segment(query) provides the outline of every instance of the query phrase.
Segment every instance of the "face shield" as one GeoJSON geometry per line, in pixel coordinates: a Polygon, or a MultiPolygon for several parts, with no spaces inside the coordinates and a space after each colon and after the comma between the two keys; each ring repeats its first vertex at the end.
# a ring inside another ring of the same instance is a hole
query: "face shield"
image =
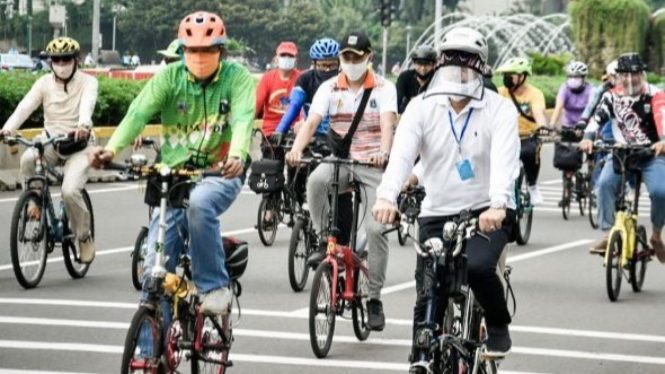
{"type": "Polygon", "coordinates": [[[456,101],[460,101],[465,98],[469,98],[477,100],[482,100],[484,92],[483,78],[481,73],[484,64],[478,55],[460,51],[444,51],[441,61],[442,66],[436,70],[433,77],[430,85],[425,94],[425,98],[434,95],[445,95],[456,101]]]}
{"type": "Polygon", "coordinates": [[[636,96],[641,94],[643,90],[645,84],[646,78],[646,72],[642,71],[643,72],[622,72],[617,74],[619,79],[619,83],[623,88],[626,95],[631,96],[636,96]]]}

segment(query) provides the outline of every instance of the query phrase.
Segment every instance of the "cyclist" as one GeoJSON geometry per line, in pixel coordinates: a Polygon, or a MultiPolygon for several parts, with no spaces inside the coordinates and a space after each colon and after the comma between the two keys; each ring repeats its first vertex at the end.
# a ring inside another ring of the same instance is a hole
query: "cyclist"
{"type": "Polygon", "coordinates": [[[504,87],[499,87],[499,94],[512,101],[520,114],[519,121],[519,133],[521,140],[521,153],[520,157],[524,166],[529,191],[533,206],[543,204],[543,199],[537,184],[541,164],[540,159],[541,144],[537,137],[532,136],[547,125],[547,120],[545,114],[545,99],[542,91],[527,82],[528,76],[532,75],[532,63],[530,59],[524,58],[511,58],[497,69],[497,73],[503,74],[504,87]]]}
{"type": "MultiPolygon", "coordinates": [[[[443,37],[441,48],[441,63],[426,93],[414,99],[400,120],[407,126],[398,126],[396,136],[400,141],[393,144],[390,162],[377,191],[377,199],[372,215],[381,224],[392,223],[396,218],[398,210],[395,202],[418,154],[423,172],[419,175],[427,193],[419,219],[420,242],[436,236],[441,238],[445,222],[452,220],[461,210],[471,210],[479,219],[480,229],[490,235],[490,241],[476,237],[469,241],[467,247],[469,284],[486,314],[488,336],[486,353],[490,356],[506,356],[512,345],[508,328],[511,318],[506,305],[502,283],[495,271],[502,252],[513,230],[515,202],[513,196],[514,181],[519,172],[519,141],[516,109],[499,95],[484,88],[482,70],[488,59],[488,48],[485,38],[475,30],[463,26],[451,30],[443,37]]],[[[417,323],[425,319],[425,301],[423,287],[423,259],[418,257],[416,270],[417,298],[414,314],[414,336],[417,323]]],[[[416,362],[419,351],[413,348],[410,373],[427,373],[421,363],[416,362]]],[[[442,321],[443,308],[438,305],[435,320],[442,321]]]]}
{"type": "Polygon", "coordinates": [[[552,128],[556,127],[560,116],[564,112],[564,118],[562,122],[563,128],[574,128],[575,124],[579,121],[593,93],[594,87],[591,83],[585,81],[588,71],[587,65],[579,61],[571,61],[566,68],[568,80],[559,88],[554,111],[549,123],[552,128]]]}
{"type": "MultiPolygon", "coordinates": [[[[606,66],[605,73],[603,77],[603,84],[594,89],[592,96],[583,112],[581,117],[576,125],[577,126],[587,126],[597,107],[603,94],[616,86],[617,76],[616,70],[617,64],[617,60],[614,60],[606,66]]],[[[612,135],[611,126],[611,122],[607,122],[606,124],[602,124],[601,129],[601,134],[603,139],[610,139],[612,135]]]]}
{"type": "Polygon", "coordinates": [[[180,44],[179,39],[175,39],[168,45],[167,49],[156,52],[164,56],[162,62],[161,60],[160,66],[165,66],[172,63],[180,61],[181,57],[179,52],[180,44]]]}
{"type": "MultiPolygon", "coordinates": [[[[44,150],[44,158],[50,165],[64,165],[64,177],[61,190],[73,233],[77,236],[80,246],[80,262],[91,263],[95,256],[94,240],[90,232],[90,213],[87,209],[81,193],[88,179],[89,163],[86,150],[89,142],[94,143],[94,138],[92,117],[96,103],[98,92],[98,84],[97,79],[78,70],[80,46],[76,40],[66,37],[53,39],[46,47],[46,52],[50,60],[52,74],[45,75],[38,79],[17,107],[0,131],[0,137],[9,135],[18,129],[41,104],[44,114],[44,126],[43,137],[53,137],[73,134],[73,139],[80,149],[73,153],[66,155],[56,151],[55,147],[49,147],[44,150]]],[[[29,148],[21,157],[20,172],[23,180],[35,176],[37,152],[29,148]]],[[[37,206],[31,205],[29,209],[29,217],[38,218],[40,213],[37,206]]]]}
{"type": "MultiPolygon", "coordinates": [[[[660,234],[665,223],[665,159],[665,132],[663,126],[663,110],[665,106],[665,94],[646,82],[646,65],[637,53],[626,53],[619,57],[616,71],[618,75],[618,83],[616,87],[604,93],[594,115],[594,118],[586,129],[584,139],[580,144],[581,151],[591,152],[598,125],[611,120],[614,140],[618,143],[650,146],[655,152],[655,157],[642,161],[641,170],[651,200],[651,219],[653,226],[653,232],[650,241],[660,262],[665,262],[665,248],[660,234]]],[[[620,176],[614,173],[613,163],[610,158],[605,164],[597,184],[600,228],[607,233],[614,224],[616,193],[620,183],[620,176]]],[[[592,253],[605,254],[609,234],[605,234],[604,238],[591,249],[592,253]]]]}
{"type": "Polygon", "coordinates": [[[426,90],[434,71],[437,58],[437,53],[432,47],[425,45],[421,45],[412,52],[410,56],[413,65],[413,69],[406,70],[401,73],[397,80],[396,85],[398,104],[398,114],[403,113],[411,99],[426,90]]]}
{"type": "MultiPolygon", "coordinates": [[[[353,168],[355,177],[365,191],[362,198],[364,211],[360,216],[366,216],[370,209],[370,204],[376,199],[376,188],[379,184],[382,172],[378,170],[384,167],[387,162],[392,141],[393,131],[397,109],[396,87],[389,81],[377,75],[367,67],[374,54],[370,41],[364,32],[351,32],[344,37],[341,44],[341,72],[336,79],[327,80],[321,85],[314,98],[309,115],[298,134],[293,148],[287,155],[287,161],[293,165],[298,163],[302,156],[302,152],[316,131],[324,116],[330,116],[330,134],[332,138],[346,136],[361,100],[367,90],[371,90],[359,124],[350,144],[349,158],[360,160],[369,160],[376,168],[357,166],[353,168]]],[[[370,280],[368,306],[368,327],[373,330],[380,331],[385,327],[385,317],[380,299],[388,261],[388,239],[382,235],[382,226],[372,220],[365,220],[364,225],[368,240],[370,280]]],[[[328,200],[320,197],[326,195],[333,175],[332,165],[324,164],[319,166],[310,176],[307,188],[307,193],[313,225],[320,237],[326,237],[322,232],[328,200]]],[[[350,168],[341,168],[340,175],[343,190],[345,181],[349,178],[350,168]]],[[[325,252],[321,251],[317,253],[319,263],[325,256],[325,252]]],[[[341,158],[346,155],[337,153],[341,158]]]]}
{"type": "Polygon", "coordinates": [[[164,142],[161,147],[162,163],[172,167],[192,166],[200,169],[222,166],[222,177],[207,177],[191,191],[188,210],[169,208],[165,213],[155,209],[149,230],[145,274],[150,274],[154,260],[160,214],[167,214],[165,249],[169,260],[165,268],[173,273],[183,245],[179,235],[179,227],[184,226],[188,229],[193,269],[193,280],[202,297],[202,307],[207,314],[225,314],[232,299],[229,277],[225,268],[225,253],[222,246],[218,216],[227,211],[240,192],[244,167],[248,154],[253,123],[255,98],[253,77],[246,68],[234,62],[221,61],[226,41],[226,30],[221,18],[214,13],[196,12],[185,17],[180,24],[178,33],[183,55],[183,62],[170,64],[151,79],[134,101],[105,148],[98,147],[91,154],[93,165],[98,167],[109,161],[141,133],[147,122],[157,114],[161,114],[162,130],[164,142]]]}
{"type": "Polygon", "coordinates": [[[498,90],[492,80],[494,74],[492,69],[490,65],[486,64],[484,68],[482,73],[483,75],[483,79],[484,87],[498,93],[498,90]]]}

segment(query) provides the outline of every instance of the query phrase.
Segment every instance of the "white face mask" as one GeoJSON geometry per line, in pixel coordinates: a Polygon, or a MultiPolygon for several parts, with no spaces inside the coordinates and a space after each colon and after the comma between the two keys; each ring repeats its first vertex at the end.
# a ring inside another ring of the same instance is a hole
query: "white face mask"
{"type": "Polygon", "coordinates": [[[350,81],[357,81],[362,78],[363,74],[367,71],[368,67],[368,60],[364,60],[364,61],[357,64],[346,63],[342,61],[340,65],[342,70],[347,76],[350,81]]]}
{"type": "Polygon", "coordinates": [[[581,78],[568,78],[567,83],[568,87],[572,89],[579,89],[583,84],[583,79],[581,78]]]}
{"type": "Polygon", "coordinates": [[[282,70],[290,70],[294,69],[295,65],[295,58],[291,57],[278,57],[278,68],[282,70]]]}
{"type": "Polygon", "coordinates": [[[74,69],[74,63],[73,63],[65,65],[53,64],[52,63],[52,68],[55,75],[59,78],[63,80],[69,79],[72,74],[74,69]]]}

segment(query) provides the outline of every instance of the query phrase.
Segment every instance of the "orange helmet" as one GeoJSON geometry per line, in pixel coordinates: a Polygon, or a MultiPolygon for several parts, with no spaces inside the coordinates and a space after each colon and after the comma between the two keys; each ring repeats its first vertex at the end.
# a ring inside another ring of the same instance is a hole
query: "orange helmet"
{"type": "Polygon", "coordinates": [[[207,12],[200,11],[188,15],[182,20],[179,26],[178,35],[181,45],[188,47],[208,47],[218,45],[224,45],[226,38],[225,26],[221,18],[215,14],[207,12]]]}

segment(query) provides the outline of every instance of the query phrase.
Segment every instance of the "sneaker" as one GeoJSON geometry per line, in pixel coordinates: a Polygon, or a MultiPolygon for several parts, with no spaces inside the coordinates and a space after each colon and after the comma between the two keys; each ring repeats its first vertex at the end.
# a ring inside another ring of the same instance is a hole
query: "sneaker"
{"type": "Polygon", "coordinates": [[[427,374],[428,372],[427,367],[429,366],[427,363],[423,362],[420,362],[416,363],[412,363],[409,369],[409,374],[427,374]]]}
{"type": "Polygon", "coordinates": [[[370,330],[377,331],[382,331],[385,327],[385,316],[383,310],[383,306],[381,301],[377,299],[371,299],[367,301],[368,318],[367,325],[370,330]]]}
{"type": "Polygon", "coordinates": [[[96,251],[95,250],[94,240],[92,236],[87,236],[89,237],[83,240],[79,240],[79,247],[80,251],[79,258],[80,262],[84,264],[90,264],[94,260],[96,251]]]}
{"type": "Polygon", "coordinates": [[[232,297],[232,293],[229,287],[223,287],[211,291],[203,295],[201,306],[204,314],[213,315],[224,315],[228,314],[231,305],[232,297]]]}
{"type": "Polygon", "coordinates": [[[541,205],[543,202],[543,198],[541,193],[537,185],[532,185],[534,186],[528,186],[528,190],[530,195],[530,200],[532,205],[535,206],[541,205]]]}
{"type": "Polygon", "coordinates": [[[486,344],[486,348],[484,355],[492,358],[503,357],[510,353],[512,342],[509,331],[508,325],[502,325],[494,326],[488,325],[487,328],[488,338],[486,344]]]}
{"type": "Polygon", "coordinates": [[[608,243],[609,237],[606,235],[602,240],[598,242],[590,249],[589,253],[592,254],[605,255],[606,250],[608,243]]]}
{"type": "Polygon", "coordinates": [[[665,246],[662,241],[663,240],[654,240],[654,238],[650,238],[650,243],[651,245],[654,250],[656,256],[661,263],[665,263],[665,246]]]}

